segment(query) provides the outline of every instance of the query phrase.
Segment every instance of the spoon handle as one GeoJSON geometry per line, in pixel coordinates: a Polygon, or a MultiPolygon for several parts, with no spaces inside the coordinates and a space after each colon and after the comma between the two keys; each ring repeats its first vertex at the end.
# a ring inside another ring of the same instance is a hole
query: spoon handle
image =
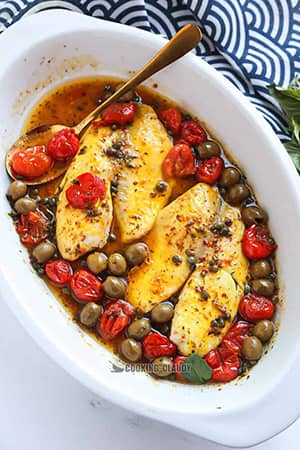
{"type": "Polygon", "coordinates": [[[151,76],[183,56],[191,50],[198,44],[202,37],[202,34],[199,28],[193,24],[189,24],[181,28],[171,40],[164,45],[162,49],[158,51],[152,59],[139,71],[123,85],[111,96],[81,121],[75,128],[75,130],[78,135],[97,117],[100,112],[112,103],[119,99],[123,95],[137,86],[151,76]]]}

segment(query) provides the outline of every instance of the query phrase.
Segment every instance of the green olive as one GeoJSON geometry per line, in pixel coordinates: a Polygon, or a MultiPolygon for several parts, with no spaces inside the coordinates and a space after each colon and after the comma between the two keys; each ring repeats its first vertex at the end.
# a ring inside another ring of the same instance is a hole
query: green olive
{"type": "Polygon", "coordinates": [[[267,279],[254,279],[256,280],[252,280],[250,284],[251,284],[252,292],[256,294],[261,296],[270,297],[274,294],[275,286],[273,282],[271,280],[267,279]]]}
{"type": "Polygon", "coordinates": [[[202,160],[210,158],[215,156],[219,156],[221,154],[221,150],[219,146],[216,142],[211,140],[212,141],[205,141],[200,143],[197,147],[197,151],[200,159],[202,160]]]}
{"type": "Polygon", "coordinates": [[[136,362],[141,359],[142,355],[142,349],[141,344],[134,339],[132,338],[128,338],[124,340],[123,340],[120,347],[120,351],[122,356],[127,360],[131,362],[136,362]]]}
{"type": "Polygon", "coordinates": [[[254,325],[253,331],[253,335],[260,339],[263,342],[267,342],[272,336],[274,332],[274,325],[272,321],[266,320],[262,320],[258,322],[254,325]]]}
{"type": "MultiPolygon", "coordinates": [[[[120,101],[127,102],[133,99],[134,95],[134,92],[131,90],[128,91],[128,92],[122,95],[119,99],[120,101]]],[[[116,91],[122,87],[125,83],[122,82],[117,85],[115,89],[116,91]]]]}
{"type": "Polygon", "coordinates": [[[14,206],[15,210],[19,213],[28,213],[32,211],[35,211],[37,207],[37,203],[36,200],[29,197],[21,197],[15,202],[14,206]]]}
{"type": "Polygon", "coordinates": [[[107,269],[108,259],[108,258],[105,253],[94,252],[94,253],[89,254],[87,258],[87,265],[90,271],[95,274],[99,274],[107,269]]]}
{"type": "Polygon", "coordinates": [[[227,202],[231,205],[236,206],[240,205],[250,194],[250,190],[249,189],[245,184],[239,183],[230,187],[227,193],[225,198],[227,202]]]}
{"type": "Polygon", "coordinates": [[[248,206],[242,208],[241,214],[243,222],[248,226],[255,224],[262,224],[266,222],[267,222],[267,216],[266,212],[259,207],[255,206],[248,206]]]}
{"type": "Polygon", "coordinates": [[[151,331],[151,327],[150,320],[146,318],[140,318],[142,319],[137,319],[135,320],[128,326],[127,331],[128,336],[134,338],[138,340],[140,340],[147,336],[150,332],[151,331]]]}
{"type": "Polygon", "coordinates": [[[155,322],[160,323],[164,323],[170,321],[174,314],[174,305],[168,302],[164,302],[157,305],[152,309],[151,314],[151,319],[155,322]]]}
{"type": "Polygon", "coordinates": [[[126,258],[128,262],[131,266],[135,266],[141,264],[146,258],[149,252],[149,248],[148,247],[145,243],[141,242],[130,245],[126,250],[125,253],[126,258]]]}
{"type": "Polygon", "coordinates": [[[159,357],[155,359],[154,359],[152,363],[152,373],[157,376],[160,377],[166,377],[172,374],[173,370],[173,363],[171,359],[167,357],[159,357]]]}
{"type": "Polygon", "coordinates": [[[124,282],[119,278],[114,276],[108,276],[104,282],[103,284],[103,288],[106,295],[113,298],[117,298],[121,299],[124,298],[126,291],[126,286],[124,282]]]}
{"type": "Polygon", "coordinates": [[[223,171],[218,183],[219,183],[220,186],[227,188],[239,183],[241,175],[239,171],[234,167],[226,167],[223,171]]]}
{"type": "Polygon", "coordinates": [[[88,327],[92,327],[95,326],[102,312],[102,307],[99,305],[93,302],[88,302],[82,309],[80,313],[80,322],[84,325],[88,327]]]}
{"type": "Polygon", "coordinates": [[[56,248],[55,245],[49,242],[46,241],[39,244],[34,248],[33,253],[32,253],[34,258],[36,259],[38,263],[44,263],[53,257],[54,253],[56,252],[56,248]]]}
{"type": "Polygon", "coordinates": [[[250,270],[251,276],[255,279],[268,277],[272,272],[272,268],[270,263],[267,259],[263,259],[252,262],[250,266],[250,270]]]}
{"type": "Polygon", "coordinates": [[[108,267],[110,272],[115,275],[123,275],[125,274],[127,270],[127,266],[126,259],[121,254],[117,253],[114,253],[109,256],[108,261],[108,267]]]}
{"type": "Polygon", "coordinates": [[[21,197],[25,196],[27,191],[27,185],[23,182],[19,180],[15,180],[10,184],[7,192],[7,196],[13,200],[15,201],[21,197]]]}
{"type": "Polygon", "coordinates": [[[242,352],[245,358],[246,359],[250,361],[254,361],[258,360],[261,356],[263,351],[263,346],[260,340],[255,336],[248,336],[244,341],[242,345],[242,352]]]}

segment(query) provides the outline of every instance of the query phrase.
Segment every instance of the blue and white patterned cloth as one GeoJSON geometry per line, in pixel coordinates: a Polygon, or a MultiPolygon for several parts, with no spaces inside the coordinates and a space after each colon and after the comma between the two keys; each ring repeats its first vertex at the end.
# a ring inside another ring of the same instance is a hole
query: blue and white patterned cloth
{"type": "Polygon", "coordinates": [[[195,52],[218,70],[242,91],[265,117],[282,140],[287,138],[284,117],[275,100],[270,96],[267,86],[273,82],[281,86],[286,86],[300,70],[300,0],[63,0],[20,0],[6,1],[0,0],[0,32],[24,15],[47,9],[62,8],[77,11],[97,17],[130,25],[170,37],[183,25],[190,22],[198,23],[203,32],[203,39],[195,52]]]}

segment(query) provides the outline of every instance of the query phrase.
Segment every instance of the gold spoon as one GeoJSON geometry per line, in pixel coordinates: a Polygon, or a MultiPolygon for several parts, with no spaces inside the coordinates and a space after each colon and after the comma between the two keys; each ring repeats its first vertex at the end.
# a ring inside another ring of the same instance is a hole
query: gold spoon
{"type": "MultiPolygon", "coordinates": [[[[111,96],[94,110],[77,125],[71,128],[64,125],[43,125],[32,130],[21,136],[8,151],[6,155],[6,167],[8,174],[14,179],[18,178],[13,171],[11,165],[12,157],[15,151],[39,145],[44,145],[48,143],[54,134],[62,129],[72,128],[79,137],[90,123],[107,107],[129,91],[135,88],[141,83],[151,76],[183,56],[191,50],[198,44],[202,37],[202,33],[196,25],[192,24],[188,24],[178,31],[174,37],[168,42],[163,47],[145,66],[123,85],[111,96]]],[[[55,161],[54,165],[46,174],[39,177],[24,180],[29,185],[33,185],[45,183],[56,178],[66,171],[69,163],[59,161],[55,161]]]]}

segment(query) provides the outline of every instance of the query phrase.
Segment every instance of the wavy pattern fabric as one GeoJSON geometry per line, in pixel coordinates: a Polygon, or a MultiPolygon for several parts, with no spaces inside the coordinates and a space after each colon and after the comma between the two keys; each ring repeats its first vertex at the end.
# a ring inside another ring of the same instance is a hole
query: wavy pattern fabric
{"type": "Polygon", "coordinates": [[[0,0],[0,32],[25,15],[48,9],[59,8],[77,11],[97,17],[130,25],[170,37],[183,25],[190,22],[198,23],[204,33],[203,40],[197,48],[196,53],[219,71],[244,93],[262,114],[283,141],[287,138],[284,117],[277,103],[269,94],[267,85],[273,82],[284,87],[300,71],[300,0],[67,0],[22,0],[4,1],[0,0]]]}

